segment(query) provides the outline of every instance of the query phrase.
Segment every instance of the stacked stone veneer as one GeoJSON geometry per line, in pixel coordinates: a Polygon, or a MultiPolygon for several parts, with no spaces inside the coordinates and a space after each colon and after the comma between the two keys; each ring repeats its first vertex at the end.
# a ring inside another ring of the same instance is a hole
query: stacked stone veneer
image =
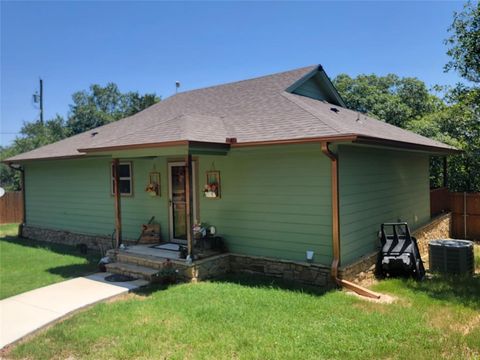
{"type": "Polygon", "coordinates": [[[67,232],[69,231],[47,229],[43,228],[26,225],[22,225],[21,236],[25,238],[29,238],[42,241],[55,243],[59,243],[74,246],[81,244],[85,244],[88,248],[100,250],[110,248],[112,247],[112,241],[110,237],[104,236],[97,236],[67,232]]]}
{"type": "MultiPolygon", "coordinates": [[[[191,264],[181,261],[171,260],[175,268],[179,270],[179,279],[186,281],[194,281],[217,277],[226,273],[245,273],[262,275],[304,284],[325,287],[334,287],[330,274],[330,267],[318,264],[236,254],[222,254],[198,260],[191,264]]],[[[86,244],[88,248],[97,249],[106,249],[111,248],[111,238],[72,233],[66,231],[46,229],[24,225],[22,231],[22,236],[27,238],[70,245],[86,244]]],[[[448,238],[450,234],[451,214],[445,214],[435,219],[431,222],[413,233],[417,239],[423,258],[428,252],[428,241],[433,239],[448,238]]],[[[375,252],[353,263],[339,269],[339,276],[344,279],[357,282],[373,277],[378,253],[375,252]]],[[[160,269],[165,260],[161,259],[154,260],[150,257],[132,259],[123,259],[122,256],[129,256],[123,253],[118,260],[132,262],[141,265],[160,269]]],[[[111,250],[108,254],[116,260],[118,252],[111,250]]]]}
{"type": "Polygon", "coordinates": [[[247,256],[239,254],[230,254],[230,270],[234,273],[244,273],[255,274],[278,278],[289,281],[310,285],[325,287],[329,287],[333,286],[330,275],[330,268],[322,265],[311,263],[290,261],[263,257],[247,256]]]}
{"type": "MultiPolygon", "coordinates": [[[[213,278],[229,273],[243,273],[260,275],[278,278],[289,281],[310,285],[325,287],[329,287],[335,285],[331,282],[330,275],[330,268],[328,267],[311,263],[299,262],[295,262],[263,257],[247,256],[239,254],[222,254],[195,261],[191,264],[187,264],[184,260],[169,260],[173,267],[178,270],[178,279],[184,281],[195,281],[213,278]]],[[[147,256],[131,255],[126,252],[115,250],[109,250],[108,255],[115,261],[125,262],[160,270],[168,260],[147,256]]]]}
{"type": "MultiPolygon", "coordinates": [[[[413,232],[412,234],[417,240],[417,241],[421,255],[425,263],[428,256],[428,244],[430,240],[437,239],[444,239],[450,237],[451,225],[451,214],[449,213],[440,216],[434,219],[429,223],[413,232]]],[[[360,282],[374,277],[376,263],[378,256],[378,251],[362,258],[354,263],[346,266],[339,269],[339,274],[342,279],[344,279],[356,282],[360,282]]]]}

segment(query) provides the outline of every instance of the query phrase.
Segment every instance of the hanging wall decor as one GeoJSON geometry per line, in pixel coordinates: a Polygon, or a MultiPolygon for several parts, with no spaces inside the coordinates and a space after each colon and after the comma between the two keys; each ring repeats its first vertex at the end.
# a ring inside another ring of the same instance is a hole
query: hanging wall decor
{"type": "Polygon", "coordinates": [[[145,191],[152,196],[160,196],[161,192],[160,183],[160,174],[157,172],[150,172],[149,175],[149,181],[147,186],[146,187],[145,191]]]}
{"type": "Polygon", "coordinates": [[[206,174],[206,179],[207,181],[204,188],[204,194],[206,198],[215,199],[217,199],[221,197],[220,171],[207,171],[206,174]]]}

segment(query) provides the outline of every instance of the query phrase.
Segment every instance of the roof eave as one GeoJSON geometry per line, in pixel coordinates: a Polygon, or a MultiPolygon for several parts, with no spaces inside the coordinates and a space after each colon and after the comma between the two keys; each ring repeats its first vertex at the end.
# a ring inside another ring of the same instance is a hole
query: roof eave
{"type": "Polygon", "coordinates": [[[353,142],[360,144],[382,146],[411,150],[424,151],[432,153],[448,155],[449,154],[458,154],[464,151],[451,147],[452,148],[433,146],[426,145],[415,143],[411,143],[399,141],[392,140],[359,135],[353,142]]]}
{"type": "Polygon", "coordinates": [[[78,151],[83,152],[90,154],[100,152],[112,151],[129,150],[140,149],[159,148],[181,146],[207,147],[213,147],[219,149],[229,149],[230,145],[226,143],[212,142],[201,141],[187,140],[175,140],[177,141],[172,141],[153,143],[144,143],[125,145],[110,146],[90,148],[86,148],[78,149],[78,151]]]}
{"type": "Polygon", "coordinates": [[[13,164],[17,164],[32,161],[43,160],[41,161],[50,160],[61,160],[76,159],[85,157],[86,154],[80,154],[76,155],[72,155],[58,156],[46,157],[24,158],[18,159],[10,158],[0,161],[3,163],[8,165],[13,164]]]}

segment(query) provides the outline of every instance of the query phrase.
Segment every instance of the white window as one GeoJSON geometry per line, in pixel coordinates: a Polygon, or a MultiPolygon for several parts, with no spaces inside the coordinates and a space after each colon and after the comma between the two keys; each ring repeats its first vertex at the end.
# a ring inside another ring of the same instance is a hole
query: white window
{"type": "MultiPolygon", "coordinates": [[[[120,162],[119,165],[119,182],[120,194],[127,196],[133,194],[132,171],[132,167],[130,162],[120,162]]],[[[114,195],[115,184],[114,169],[114,165],[112,162],[111,169],[111,194],[114,195]]]]}

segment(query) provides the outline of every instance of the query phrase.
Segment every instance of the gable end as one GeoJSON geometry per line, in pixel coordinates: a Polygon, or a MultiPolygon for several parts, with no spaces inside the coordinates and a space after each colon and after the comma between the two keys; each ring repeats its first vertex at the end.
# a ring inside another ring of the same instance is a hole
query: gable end
{"type": "Polygon", "coordinates": [[[321,66],[318,67],[303,77],[286,89],[287,92],[327,102],[331,104],[346,108],[346,106],[340,95],[335,88],[327,75],[321,66]]]}

